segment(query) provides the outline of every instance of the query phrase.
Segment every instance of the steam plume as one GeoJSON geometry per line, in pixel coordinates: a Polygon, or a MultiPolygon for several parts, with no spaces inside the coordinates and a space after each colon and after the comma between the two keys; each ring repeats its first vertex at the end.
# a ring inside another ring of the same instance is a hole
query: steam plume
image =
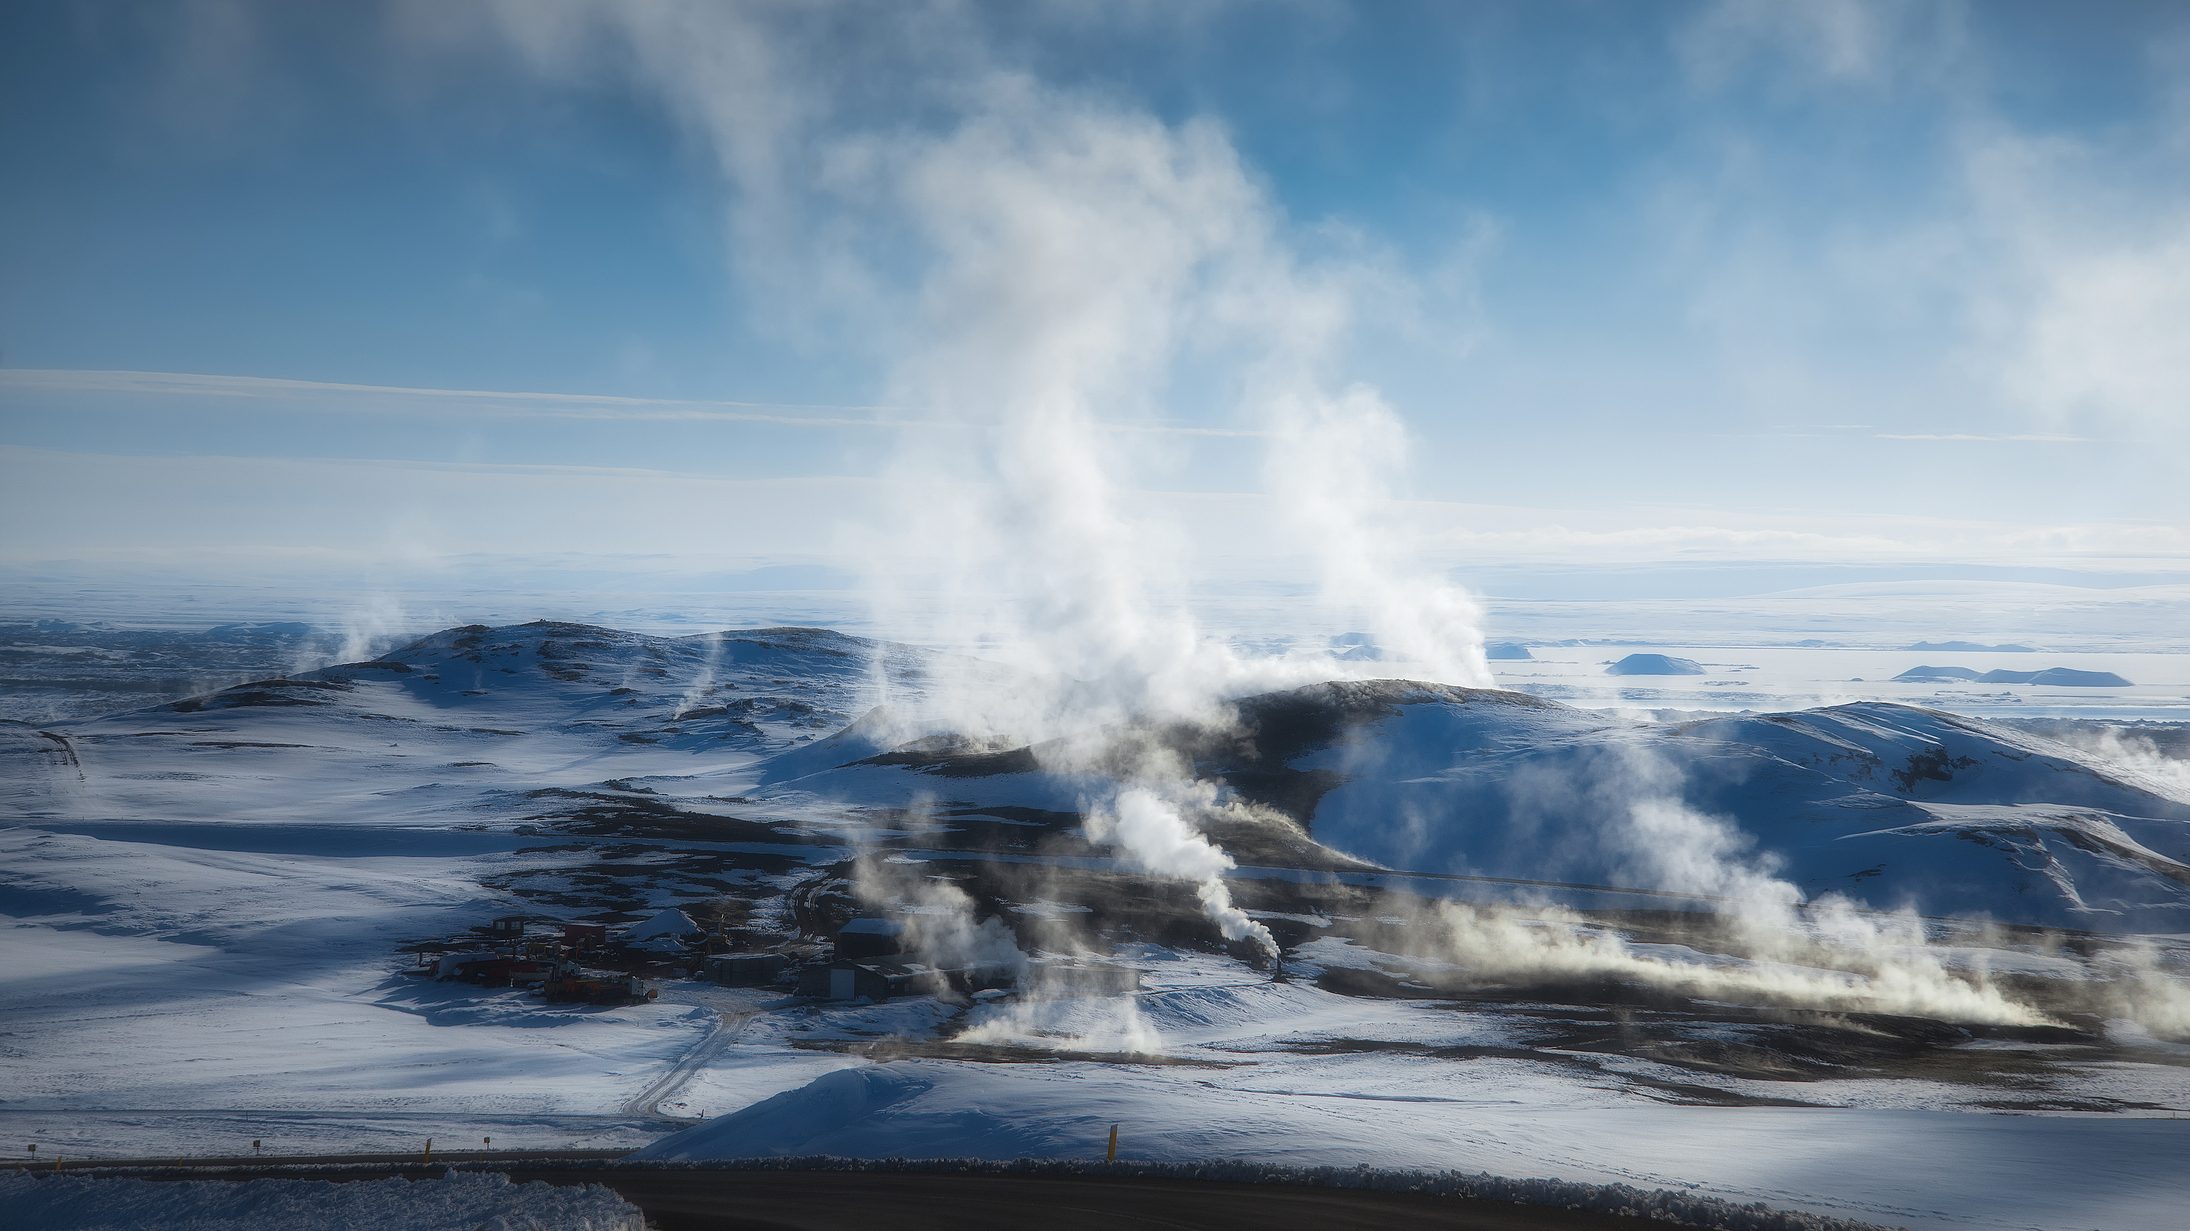
{"type": "MultiPolygon", "coordinates": [[[[1176,416],[1183,386],[1233,390],[1192,410],[1268,447],[1265,494],[1293,548],[1316,568],[1327,608],[1365,623],[1415,673],[1474,685],[1489,682],[1470,601],[1411,555],[1387,514],[1406,449],[1399,419],[1366,387],[1335,391],[1330,376],[1360,308],[1355,289],[1378,281],[1355,262],[1305,259],[1289,224],[1217,124],[1167,122],[1101,95],[1047,86],[1000,59],[954,7],[860,12],[907,41],[895,59],[835,8],[581,5],[504,10],[515,42],[549,71],[583,68],[605,34],[636,78],[701,138],[730,187],[729,234],[748,285],[784,293],[786,314],[871,338],[887,401],[958,419],[966,430],[917,438],[886,475],[898,500],[866,537],[881,627],[978,650],[1017,669],[1020,683],[998,690],[989,675],[938,683],[922,725],[1048,742],[1051,769],[1080,775],[1116,758],[1099,733],[1136,721],[1224,724],[1228,697],[1362,671],[1317,655],[1245,656],[1204,630],[1189,609],[1191,526],[1166,518],[1150,493],[1181,463],[1114,425],[1176,416]],[[878,116],[863,86],[816,57],[815,46],[857,47],[892,97],[878,116]],[[947,43],[952,73],[923,72],[923,56],[947,43]]],[[[1091,835],[1138,869],[1193,882],[1213,924],[1229,938],[1269,942],[1233,905],[1220,877],[1230,861],[1193,824],[1217,799],[1166,758],[1153,758],[1084,800],[1091,835]]]]}

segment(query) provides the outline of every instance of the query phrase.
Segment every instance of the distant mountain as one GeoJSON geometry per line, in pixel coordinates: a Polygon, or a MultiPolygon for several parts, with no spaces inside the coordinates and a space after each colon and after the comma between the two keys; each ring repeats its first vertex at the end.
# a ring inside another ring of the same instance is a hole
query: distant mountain
{"type": "Polygon", "coordinates": [[[1627,656],[1610,665],[1606,670],[1606,674],[1626,676],[1657,676],[1700,675],[1705,673],[1705,667],[1692,660],[1655,653],[1635,653],[1627,656]]]}
{"type": "Polygon", "coordinates": [[[1981,674],[1977,671],[1966,667],[1921,665],[1903,672],[1892,678],[1896,682],[1922,683],[1954,681],[1969,682],[1976,681],[1981,674]]]}
{"type": "Polygon", "coordinates": [[[2035,652],[2032,647],[2019,644],[1983,644],[1958,640],[1939,642],[1920,642],[1904,647],[1906,651],[1919,652],[2002,653],[2026,653],[2035,652]]]}
{"type": "Polygon", "coordinates": [[[1360,632],[1352,632],[1332,637],[1328,643],[1328,654],[1337,661],[1361,662],[1378,661],[1383,657],[1381,649],[1371,635],[1360,632]]]}
{"type": "Polygon", "coordinates": [[[2022,671],[1997,669],[1981,673],[1965,667],[1923,665],[1905,671],[1893,678],[1897,682],[1929,683],[1954,681],[1993,684],[2032,684],[2069,687],[2131,687],[2133,683],[2116,673],[2057,667],[2039,670],[2022,671]]]}
{"type": "Polygon", "coordinates": [[[1534,661],[1528,645],[1518,642],[1491,642],[1485,646],[1485,656],[1490,661],[1534,661]]]}
{"type": "Polygon", "coordinates": [[[2017,671],[1996,669],[1978,677],[1979,683],[2022,683],[2074,687],[2132,687],[2131,681],[2115,673],[2055,667],[2036,671],[2017,671]]]}

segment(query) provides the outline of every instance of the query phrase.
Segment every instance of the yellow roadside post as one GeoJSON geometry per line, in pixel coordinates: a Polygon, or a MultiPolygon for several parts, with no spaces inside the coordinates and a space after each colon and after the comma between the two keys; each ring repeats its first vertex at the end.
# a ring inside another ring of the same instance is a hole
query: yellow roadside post
{"type": "Polygon", "coordinates": [[[1116,1158],[1118,1135],[1118,1125],[1114,1123],[1110,1127],[1108,1145],[1106,1155],[1106,1163],[1114,1163],[1116,1158]]]}
{"type": "Polygon", "coordinates": [[[425,1141],[423,1157],[424,1162],[430,1163],[432,1147],[432,1140],[429,1136],[425,1141]]]}

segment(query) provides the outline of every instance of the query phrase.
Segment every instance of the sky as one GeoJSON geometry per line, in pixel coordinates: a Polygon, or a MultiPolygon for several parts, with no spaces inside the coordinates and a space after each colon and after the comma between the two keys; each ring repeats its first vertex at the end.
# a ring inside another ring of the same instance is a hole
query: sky
{"type": "Polygon", "coordinates": [[[1176,571],[1372,585],[1345,562],[1388,543],[1464,585],[1571,590],[1576,569],[1749,570],[1759,588],[1860,575],[2181,578],[2190,563],[2190,12],[2171,4],[1381,3],[263,4],[10,4],[0,25],[0,567],[28,577],[372,576],[492,568],[721,576],[785,564],[921,577],[1027,555],[1168,556],[1176,571]],[[949,561],[928,553],[978,524],[987,541],[949,561]],[[1082,523],[1087,508],[1136,528],[1121,541],[1082,523]]]}

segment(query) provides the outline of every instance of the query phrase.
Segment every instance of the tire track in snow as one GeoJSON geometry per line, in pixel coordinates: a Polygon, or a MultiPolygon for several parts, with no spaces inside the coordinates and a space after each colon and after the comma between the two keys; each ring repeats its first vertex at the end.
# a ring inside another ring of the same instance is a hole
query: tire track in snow
{"type": "Polygon", "coordinates": [[[658,1080],[622,1106],[623,1115],[671,1121],[682,1124],[697,1123],[701,1118],[665,1115],[657,1110],[659,1105],[691,1081],[693,1077],[741,1035],[754,1016],[749,1012],[734,1017],[718,1012],[717,1018],[708,1032],[658,1080]]]}

